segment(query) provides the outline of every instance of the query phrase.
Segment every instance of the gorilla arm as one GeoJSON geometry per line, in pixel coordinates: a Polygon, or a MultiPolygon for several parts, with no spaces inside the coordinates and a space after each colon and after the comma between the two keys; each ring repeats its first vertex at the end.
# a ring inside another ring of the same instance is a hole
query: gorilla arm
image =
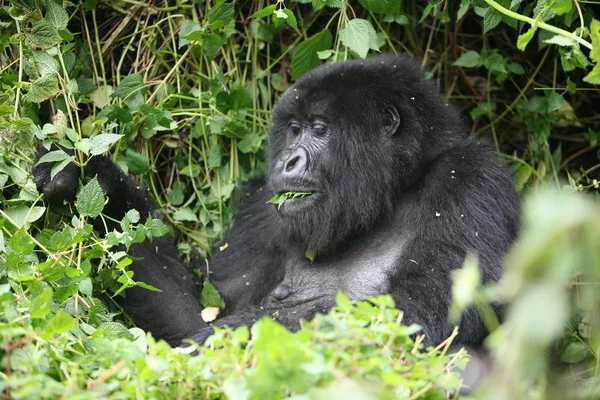
{"type": "MultiPolygon", "coordinates": [[[[153,333],[156,338],[164,339],[172,345],[177,345],[182,340],[207,325],[199,317],[202,309],[198,302],[199,296],[199,286],[193,273],[178,259],[176,250],[171,238],[155,238],[152,242],[148,241],[132,245],[129,252],[131,256],[139,259],[129,267],[134,273],[134,280],[146,283],[163,291],[156,292],[138,287],[128,289],[125,294],[125,298],[119,300],[126,312],[131,315],[140,327],[153,333]]],[[[126,175],[109,158],[98,156],[90,159],[84,170],[87,177],[97,176],[98,182],[109,198],[103,212],[110,217],[120,221],[129,209],[136,209],[144,219],[150,214],[150,204],[145,191],[134,179],[126,175]]],[[[36,165],[33,170],[34,177],[38,190],[52,201],[74,200],[76,193],[80,168],[71,163],[51,180],[50,173],[53,163],[42,163],[36,165]]],[[[93,223],[99,232],[105,232],[105,225],[98,217],[93,223]]],[[[105,217],[107,229],[111,232],[118,224],[105,217]]]]}

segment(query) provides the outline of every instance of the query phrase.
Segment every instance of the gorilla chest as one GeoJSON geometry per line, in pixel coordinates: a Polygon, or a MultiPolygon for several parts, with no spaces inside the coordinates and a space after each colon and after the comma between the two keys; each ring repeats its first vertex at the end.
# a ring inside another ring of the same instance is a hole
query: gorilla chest
{"type": "Polygon", "coordinates": [[[395,270],[403,250],[406,240],[402,235],[391,235],[382,233],[365,239],[345,250],[330,257],[316,258],[312,263],[301,250],[291,251],[286,258],[282,266],[285,272],[282,280],[267,297],[267,305],[271,307],[281,307],[285,308],[304,307],[320,310],[332,307],[335,303],[335,297],[338,291],[344,292],[350,299],[357,300],[367,297],[389,293],[392,274],[395,270]]]}

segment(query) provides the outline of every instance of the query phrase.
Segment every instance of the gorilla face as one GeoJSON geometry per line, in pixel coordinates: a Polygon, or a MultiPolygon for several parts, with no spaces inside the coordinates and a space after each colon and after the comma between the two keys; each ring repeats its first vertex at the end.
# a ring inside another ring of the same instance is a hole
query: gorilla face
{"type": "Polygon", "coordinates": [[[311,193],[287,200],[278,210],[280,225],[287,236],[298,240],[314,253],[332,252],[344,242],[373,227],[376,222],[390,212],[396,198],[407,193],[411,186],[417,183],[422,166],[427,165],[448,142],[446,128],[461,126],[454,111],[448,108],[434,83],[423,80],[420,66],[411,58],[399,55],[386,55],[365,60],[357,60],[323,66],[307,74],[282,96],[273,111],[273,126],[270,132],[270,158],[269,181],[273,194],[292,192],[311,193]]]}

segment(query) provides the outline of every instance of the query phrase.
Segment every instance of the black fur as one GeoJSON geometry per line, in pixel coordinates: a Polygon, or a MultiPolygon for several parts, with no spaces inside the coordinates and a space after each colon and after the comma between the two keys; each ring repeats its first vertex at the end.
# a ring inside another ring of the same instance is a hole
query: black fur
{"type": "MultiPolygon", "coordinates": [[[[273,112],[273,126],[270,132],[270,167],[266,180],[251,182],[233,227],[225,241],[229,244],[210,261],[210,281],[221,291],[227,304],[224,316],[215,325],[240,326],[277,311],[280,322],[294,330],[300,321],[333,307],[338,289],[354,299],[389,293],[405,313],[404,322],[422,325],[426,344],[438,344],[452,332],[447,320],[451,294],[450,271],[461,266],[467,252],[478,253],[485,283],[501,277],[503,258],[518,229],[519,203],[508,169],[498,160],[487,142],[467,136],[456,111],[446,104],[434,83],[424,80],[418,63],[403,55],[384,55],[373,58],[323,66],[304,76],[281,97],[273,112]],[[266,203],[276,192],[303,191],[313,194],[285,202],[281,208],[266,203]],[[313,262],[305,255],[315,255],[313,262]]],[[[192,275],[175,256],[175,248],[164,240],[137,245],[132,253],[145,259],[132,265],[137,279],[163,289],[162,294],[135,288],[128,291],[124,306],[141,327],[174,344],[190,336],[201,343],[213,330],[199,317],[198,290],[192,275]]],[[[98,157],[86,170],[87,175],[97,175],[110,200],[107,212],[118,219],[131,207],[149,213],[148,201],[133,181],[105,159],[98,157]]],[[[34,171],[38,188],[51,199],[73,198],[78,175],[65,171],[49,182],[49,164],[39,164],[34,171]]],[[[478,346],[487,333],[475,310],[466,310],[456,343],[478,346]]]]}

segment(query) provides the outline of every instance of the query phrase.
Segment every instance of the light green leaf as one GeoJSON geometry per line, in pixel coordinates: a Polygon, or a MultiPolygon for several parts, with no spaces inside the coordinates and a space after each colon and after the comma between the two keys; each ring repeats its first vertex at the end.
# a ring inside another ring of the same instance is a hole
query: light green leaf
{"type": "Polygon", "coordinates": [[[116,142],[121,139],[125,135],[119,134],[113,134],[105,133],[103,134],[97,135],[91,138],[91,143],[90,154],[94,155],[98,155],[102,154],[108,150],[112,144],[116,142]]]}
{"type": "Polygon", "coordinates": [[[94,218],[100,215],[105,205],[105,197],[103,191],[98,182],[96,176],[93,179],[83,186],[77,195],[77,199],[76,206],[81,216],[89,216],[94,218]]]}
{"type": "Polygon", "coordinates": [[[198,220],[197,216],[190,208],[186,207],[185,208],[181,208],[174,212],[172,216],[173,219],[177,221],[185,221],[198,222],[198,220]]]}
{"type": "Polygon", "coordinates": [[[55,162],[62,161],[68,158],[69,158],[69,156],[65,151],[61,150],[54,150],[56,151],[52,151],[45,154],[39,159],[37,164],[39,164],[49,162],[55,162]]]}
{"type": "Polygon", "coordinates": [[[572,8],[572,1],[574,0],[555,0],[551,2],[550,3],[550,7],[555,11],[557,15],[562,15],[570,12],[572,8]]]}
{"type": "Polygon", "coordinates": [[[59,63],[55,58],[44,51],[33,51],[33,58],[38,68],[39,76],[54,75],[59,74],[60,68],[59,63]]]}
{"type": "Polygon", "coordinates": [[[373,43],[376,43],[377,37],[375,30],[369,21],[362,19],[356,18],[347,23],[342,30],[340,30],[339,36],[342,43],[362,58],[366,57],[369,49],[373,47],[373,43]]]}
{"type": "Polygon", "coordinates": [[[465,67],[468,68],[477,67],[481,65],[480,54],[475,51],[471,50],[461,55],[453,64],[453,66],[465,67]]]}
{"type": "Polygon", "coordinates": [[[85,278],[78,283],[78,286],[79,292],[83,294],[88,296],[92,296],[93,289],[92,280],[88,277],[89,278],[85,278]]]}
{"type": "Polygon", "coordinates": [[[47,11],[45,19],[47,21],[51,24],[58,30],[63,30],[67,28],[68,20],[68,15],[65,9],[51,0],[46,2],[47,11]]]}
{"type": "Polygon", "coordinates": [[[583,78],[584,81],[591,84],[600,85],[600,63],[597,63],[590,73],[583,78]]]}
{"type": "Polygon", "coordinates": [[[53,294],[52,289],[48,287],[43,292],[33,299],[31,307],[31,317],[35,319],[40,319],[45,317],[50,311],[52,294],[53,294]]]}
{"type": "Polygon", "coordinates": [[[596,63],[600,63],[600,21],[593,19],[590,25],[590,34],[593,48],[590,52],[590,58],[596,63]]]}
{"type": "Polygon", "coordinates": [[[517,42],[517,48],[521,50],[522,51],[524,51],[528,43],[530,42],[534,35],[538,27],[537,20],[526,33],[519,35],[517,42]]]}
{"type": "Polygon", "coordinates": [[[571,47],[575,45],[576,44],[575,40],[569,38],[561,35],[556,35],[548,39],[544,40],[544,43],[560,45],[559,46],[571,47]]]}
{"type": "Polygon", "coordinates": [[[94,102],[95,106],[101,109],[107,106],[110,102],[113,91],[113,87],[109,85],[105,85],[99,87],[87,96],[94,102]]]}

